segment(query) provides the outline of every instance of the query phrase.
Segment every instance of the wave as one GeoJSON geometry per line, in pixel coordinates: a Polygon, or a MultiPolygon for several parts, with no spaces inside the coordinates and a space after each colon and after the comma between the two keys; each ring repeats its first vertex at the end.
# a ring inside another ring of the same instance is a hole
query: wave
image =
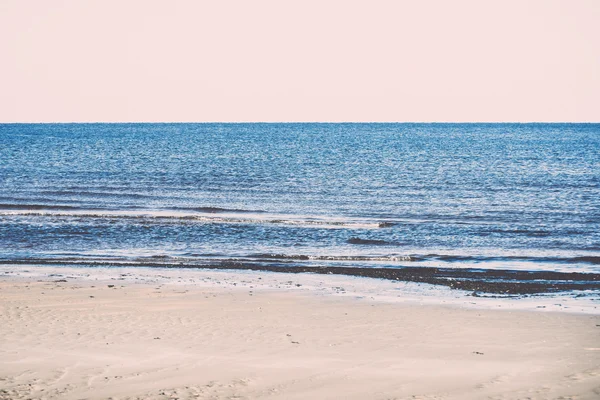
{"type": "Polygon", "coordinates": [[[384,261],[391,262],[414,261],[420,260],[418,259],[420,258],[409,255],[395,255],[373,256],[358,256],[354,255],[350,256],[328,255],[309,255],[265,253],[261,253],[257,254],[251,254],[245,257],[261,260],[261,259],[274,260],[294,260],[317,261],[351,261],[368,262],[372,261],[377,262],[384,261]]]}
{"type": "Polygon", "coordinates": [[[64,205],[56,205],[34,204],[0,204],[0,210],[75,210],[80,208],[76,206],[64,205]]]}
{"type": "Polygon", "coordinates": [[[80,197],[91,197],[96,198],[100,197],[105,198],[122,197],[126,198],[143,199],[150,199],[163,198],[166,196],[160,196],[144,194],[137,193],[119,192],[104,192],[100,191],[78,190],[43,190],[39,192],[42,194],[54,196],[73,195],[80,197]]]}
{"type": "Polygon", "coordinates": [[[461,261],[472,262],[501,261],[519,261],[542,262],[569,263],[579,263],[600,264],[600,256],[578,256],[566,257],[544,256],[501,256],[457,255],[433,254],[428,254],[417,257],[420,260],[437,260],[449,262],[457,262],[461,261]]]}
{"type": "Polygon", "coordinates": [[[371,256],[352,255],[348,256],[334,255],[312,255],[290,254],[264,253],[250,254],[245,257],[260,259],[297,260],[320,261],[333,261],[382,262],[409,262],[442,261],[448,263],[457,263],[461,262],[472,263],[480,263],[500,261],[511,262],[510,261],[540,263],[553,263],[576,264],[584,263],[591,264],[600,264],[600,256],[547,257],[531,256],[494,256],[472,255],[455,255],[433,254],[395,254],[371,256]]]}
{"type": "MultiPolygon", "coordinates": [[[[0,210],[76,210],[87,211],[106,210],[107,212],[112,211],[119,211],[108,208],[86,208],[77,206],[69,205],[43,204],[13,203],[0,203],[0,210]]],[[[231,208],[211,207],[176,207],[168,208],[171,210],[190,211],[213,214],[220,213],[266,213],[266,211],[260,210],[251,210],[231,208]]],[[[126,210],[137,209],[142,209],[139,207],[132,206],[134,207],[126,207],[126,210]]],[[[99,215],[104,215],[105,214],[97,214],[99,215]]]]}
{"type": "MultiPolygon", "coordinates": [[[[206,254],[186,253],[181,255],[165,254],[137,255],[101,254],[71,253],[67,254],[61,253],[49,254],[49,258],[40,258],[32,257],[31,260],[50,259],[60,261],[76,261],[81,260],[92,261],[96,260],[129,261],[136,260],[143,262],[150,260],[159,260],[169,263],[211,263],[217,261],[251,262],[274,261],[329,261],[352,262],[365,265],[371,262],[380,264],[381,262],[393,264],[407,262],[418,265],[423,262],[427,262],[428,267],[432,265],[442,267],[449,264],[460,263],[460,268],[470,268],[469,265],[476,264],[485,269],[485,262],[504,261],[515,261],[537,263],[543,264],[544,262],[561,263],[579,263],[600,264],[600,256],[550,257],[518,256],[482,256],[460,255],[416,254],[360,255],[320,255],[273,253],[251,253],[244,255],[228,255],[220,253],[210,253],[206,254]],[[431,264],[430,261],[443,261],[445,264],[431,264]]],[[[391,268],[398,268],[403,266],[396,264],[391,268]]]]}
{"type": "Polygon", "coordinates": [[[11,208],[5,207],[3,212],[0,206],[0,216],[21,216],[67,218],[113,219],[132,220],[142,220],[148,223],[155,221],[162,222],[176,221],[207,223],[254,224],[266,224],[300,226],[312,226],[328,228],[354,228],[373,229],[380,228],[380,222],[358,221],[330,219],[315,217],[304,217],[272,215],[271,218],[265,217],[240,217],[225,215],[219,215],[219,213],[262,213],[259,211],[224,209],[209,207],[200,209],[205,210],[201,213],[177,213],[161,210],[149,210],[145,212],[141,210],[101,210],[82,209],[77,207],[59,208],[63,206],[55,206],[35,208],[31,208],[24,206],[11,208]]]}
{"type": "MultiPolygon", "coordinates": [[[[397,254],[375,255],[322,255],[300,254],[270,253],[252,253],[236,256],[228,256],[222,253],[212,254],[186,253],[182,255],[155,255],[146,257],[177,261],[186,261],[223,259],[236,260],[252,260],[259,261],[268,260],[295,261],[332,261],[365,263],[374,262],[380,263],[384,262],[393,263],[408,262],[413,263],[439,261],[450,264],[454,263],[479,264],[485,265],[485,262],[511,262],[511,261],[536,263],[540,264],[551,263],[578,264],[582,263],[593,264],[600,264],[600,256],[547,257],[531,256],[500,256],[466,255],[424,254],[397,254]]],[[[136,257],[140,259],[145,257],[136,257]]]]}
{"type": "Polygon", "coordinates": [[[171,209],[175,210],[194,211],[204,213],[212,213],[210,214],[219,213],[258,213],[256,214],[263,213],[267,213],[267,211],[261,210],[251,210],[232,208],[210,207],[172,207],[171,209]]]}
{"type": "MultiPolygon", "coordinates": [[[[600,264],[600,256],[547,257],[533,256],[499,256],[465,255],[425,254],[398,254],[376,255],[317,255],[295,254],[273,253],[252,253],[239,257],[243,259],[268,260],[313,261],[372,262],[387,262],[391,263],[406,262],[416,263],[421,262],[426,262],[439,261],[450,264],[457,263],[473,264],[478,263],[484,264],[487,262],[529,262],[537,264],[551,263],[566,264],[600,264]]],[[[188,253],[185,255],[191,258],[202,257],[224,256],[222,253],[217,255],[188,253]]],[[[173,257],[178,259],[181,257],[173,257]]]]}
{"type": "Polygon", "coordinates": [[[523,235],[533,237],[543,237],[550,236],[552,233],[548,231],[537,230],[517,229],[489,229],[484,231],[487,233],[493,233],[508,234],[523,235]]]}

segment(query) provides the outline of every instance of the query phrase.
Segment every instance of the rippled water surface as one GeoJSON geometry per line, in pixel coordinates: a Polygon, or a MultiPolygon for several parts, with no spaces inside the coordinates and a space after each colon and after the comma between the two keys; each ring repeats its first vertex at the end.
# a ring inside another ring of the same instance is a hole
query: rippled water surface
{"type": "Polygon", "coordinates": [[[288,265],[404,268],[408,266],[584,272],[600,273],[600,125],[594,124],[37,124],[0,124],[0,260],[5,261],[126,262],[211,263],[233,261],[288,265]]]}

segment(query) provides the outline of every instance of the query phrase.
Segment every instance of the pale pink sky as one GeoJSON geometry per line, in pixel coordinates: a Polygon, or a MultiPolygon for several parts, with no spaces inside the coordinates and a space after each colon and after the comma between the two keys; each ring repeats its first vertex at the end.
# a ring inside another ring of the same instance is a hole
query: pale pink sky
{"type": "Polygon", "coordinates": [[[517,0],[311,1],[154,1],[144,0],[56,1],[0,0],[0,122],[109,121],[541,121],[600,121],[600,0],[517,0]]]}

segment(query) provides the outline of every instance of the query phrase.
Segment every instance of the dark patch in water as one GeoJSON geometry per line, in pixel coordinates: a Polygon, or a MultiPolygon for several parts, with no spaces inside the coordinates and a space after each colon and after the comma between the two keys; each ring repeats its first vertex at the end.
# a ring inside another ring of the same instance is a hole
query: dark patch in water
{"type": "Polygon", "coordinates": [[[262,259],[279,259],[300,260],[310,260],[310,257],[306,255],[297,255],[275,254],[264,254],[260,253],[262,254],[253,254],[249,255],[249,257],[262,259]]]}
{"type": "Polygon", "coordinates": [[[594,264],[600,264],[600,256],[582,256],[580,257],[574,257],[569,260],[571,260],[575,262],[582,262],[594,264]]]}
{"type": "Polygon", "coordinates": [[[349,239],[348,238],[347,243],[351,244],[362,245],[386,245],[390,243],[383,240],[371,239],[363,239],[355,237],[353,237],[349,239]]]}

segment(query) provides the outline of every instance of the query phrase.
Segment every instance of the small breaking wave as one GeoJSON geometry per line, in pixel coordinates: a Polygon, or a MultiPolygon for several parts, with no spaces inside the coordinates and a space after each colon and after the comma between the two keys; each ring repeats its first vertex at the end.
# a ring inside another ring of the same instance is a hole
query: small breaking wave
{"type": "Polygon", "coordinates": [[[313,261],[338,261],[377,262],[385,261],[389,262],[416,261],[419,259],[418,258],[410,255],[394,255],[372,256],[362,256],[352,255],[348,256],[334,255],[311,255],[265,253],[251,254],[246,257],[259,260],[263,259],[270,260],[290,260],[313,261]]]}
{"type": "Polygon", "coordinates": [[[376,255],[313,255],[293,254],[271,253],[259,253],[246,255],[247,258],[260,259],[314,261],[344,261],[367,262],[426,262],[439,261],[450,264],[459,263],[474,264],[490,262],[509,262],[513,261],[522,262],[541,263],[578,264],[582,263],[593,264],[600,264],[600,256],[551,257],[521,256],[495,256],[473,255],[455,255],[433,254],[398,254],[376,255]]]}
{"type": "Polygon", "coordinates": [[[315,217],[304,217],[271,215],[262,217],[256,216],[240,217],[227,215],[227,213],[254,213],[260,214],[265,211],[237,210],[211,207],[195,209],[195,213],[158,210],[150,210],[146,212],[141,210],[95,210],[66,206],[53,206],[36,208],[23,206],[21,207],[0,207],[0,216],[20,216],[62,218],[78,218],[124,220],[142,220],[146,223],[159,222],[157,223],[182,222],[215,223],[234,224],[258,224],[332,228],[375,229],[381,227],[379,222],[330,219],[315,217]]]}
{"type": "Polygon", "coordinates": [[[418,257],[422,260],[437,260],[449,262],[477,262],[500,261],[525,261],[543,263],[543,262],[564,263],[579,263],[600,264],[600,256],[581,256],[565,257],[543,256],[496,256],[462,255],[434,254],[426,254],[418,257]]]}
{"type": "Polygon", "coordinates": [[[389,262],[393,263],[400,262],[424,262],[439,261],[450,264],[459,263],[474,264],[490,262],[508,262],[515,261],[519,262],[544,263],[575,264],[586,263],[595,265],[600,264],[600,256],[551,257],[527,256],[495,256],[473,255],[418,254],[398,254],[376,255],[314,255],[294,254],[272,253],[258,253],[245,256],[246,258],[272,260],[326,261],[344,261],[349,262],[353,261],[366,263],[371,262],[389,262]]]}
{"type": "Polygon", "coordinates": [[[62,205],[55,205],[33,204],[0,204],[0,210],[75,210],[80,208],[76,206],[62,205]]]}
{"type": "Polygon", "coordinates": [[[490,229],[485,231],[487,233],[496,233],[504,235],[523,235],[531,237],[545,237],[553,235],[550,231],[538,230],[516,229],[490,229]]]}
{"type": "Polygon", "coordinates": [[[207,206],[205,207],[176,207],[170,208],[174,210],[191,211],[213,214],[220,213],[247,213],[258,214],[267,213],[267,211],[261,210],[251,210],[234,208],[230,208],[214,207],[207,206]]]}

